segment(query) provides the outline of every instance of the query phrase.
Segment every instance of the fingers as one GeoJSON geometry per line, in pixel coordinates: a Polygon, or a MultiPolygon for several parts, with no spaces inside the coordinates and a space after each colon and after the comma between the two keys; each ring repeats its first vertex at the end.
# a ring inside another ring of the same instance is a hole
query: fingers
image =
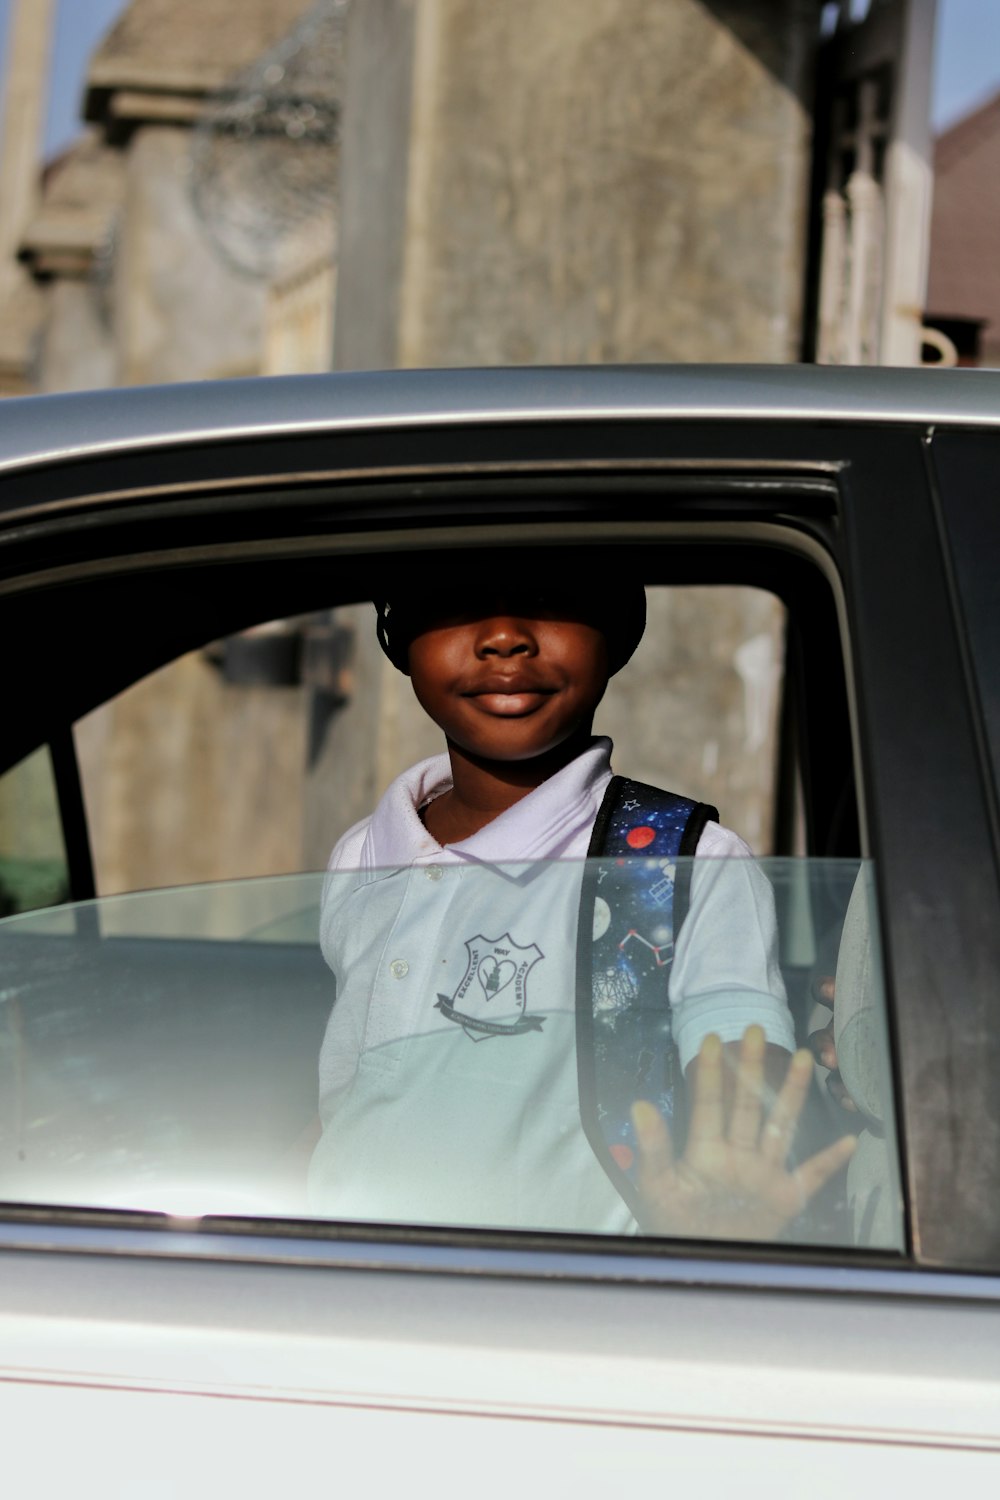
{"type": "Polygon", "coordinates": [[[816,999],[822,1004],[833,1010],[835,1002],[836,985],[835,976],[826,975],[814,982],[813,992],[816,999]]]}
{"type": "Polygon", "coordinates": [[[837,1056],[834,1035],[834,1029],[832,1024],[809,1035],[807,1043],[816,1061],[825,1068],[831,1071],[837,1069],[837,1056]]]}
{"type": "Polygon", "coordinates": [[[858,1114],[858,1107],[845,1086],[838,1070],[829,1074],[826,1080],[826,1090],[831,1099],[843,1110],[850,1113],[858,1114]]]}
{"type": "Polygon", "coordinates": [[[783,1164],[788,1155],[803,1106],[808,1093],[812,1077],[813,1060],[809,1050],[799,1049],[790,1060],[785,1079],[770,1116],[761,1134],[761,1152],[769,1162],[783,1164]]]}
{"type": "Polygon", "coordinates": [[[833,1023],[825,1028],[809,1035],[807,1044],[817,1062],[829,1072],[826,1081],[826,1089],[832,1100],[847,1112],[856,1113],[858,1108],[844,1085],[839,1072],[833,1023]]]}
{"type": "Polygon", "coordinates": [[[673,1150],[669,1130],[658,1109],[650,1101],[638,1100],[632,1106],[631,1114],[639,1152],[639,1172],[640,1184],[644,1192],[649,1191],[670,1174],[673,1166],[673,1150]]]}
{"type": "Polygon", "coordinates": [[[720,1038],[714,1034],[708,1034],[702,1043],[698,1056],[693,1082],[693,1095],[689,1135],[689,1144],[721,1139],[723,1131],[723,1089],[722,1066],[723,1047],[720,1038]]]}
{"type": "Polygon", "coordinates": [[[793,1178],[797,1185],[803,1206],[828,1180],[848,1162],[856,1149],[857,1137],[850,1135],[842,1138],[810,1158],[793,1173],[793,1178]]]}
{"type": "Polygon", "coordinates": [[[763,1029],[756,1024],[747,1028],[741,1043],[730,1123],[729,1138],[734,1146],[750,1150],[757,1145],[760,1128],[764,1083],[764,1064],[766,1041],[763,1029]]]}

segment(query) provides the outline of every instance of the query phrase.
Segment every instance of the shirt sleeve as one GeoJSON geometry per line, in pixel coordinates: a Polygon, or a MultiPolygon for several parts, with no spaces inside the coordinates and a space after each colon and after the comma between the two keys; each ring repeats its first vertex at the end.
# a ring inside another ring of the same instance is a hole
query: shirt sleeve
{"type": "Polygon", "coordinates": [[[749,1025],[760,1024],[768,1041],[791,1052],[795,1046],[794,1030],[778,959],[777,925],[772,887],[754,859],[748,846],[732,831],[710,822],[699,840],[692,868],[689,908],[678,933],[669,987],[674,1036],[684,1069],[696,1055],[705,1037],[714,1032],[723,1042],[740,1040],[749,1025]]]}

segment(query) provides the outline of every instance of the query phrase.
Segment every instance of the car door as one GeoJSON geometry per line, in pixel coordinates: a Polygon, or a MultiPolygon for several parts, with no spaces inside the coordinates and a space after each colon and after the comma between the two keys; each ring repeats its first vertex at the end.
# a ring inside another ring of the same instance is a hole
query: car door
{"type": "MultiPolygon", "coordinates": [[[[246,1449],[314,1456],[331,1443],[385,1477],[399,1472],[398,1444],[423,1456],[434,1482],[477,1471],[488,1434],[503,1431],[489,1480],[497,1492],[530,1462],[557,1468],[586,1494],[624,1466],[655,1474],[676,1463],[712,1485],[737,1461],[760,1489],[799,1474],[803,1436],[830,1493],[882,1464],[895,1478],[941,1473],[987,1490],[995,1447],[996,1041],[989,1019],[996,978],[997,846],[984,750],[982,666],[971,645],[962,562],[942,539],[942,447],[991,476],[998,458],[992,435],[929,435],[929,422],[863,402],[831,418],[819,398],[752,414],[707,382],[692,395],[598,373],[535,384],[467,377],[462,392],[409,377],[310,386],[335,415],[239,420],[241,392],[215,392],[223,435],[193,426],[182,396],[167,435],[140,401],[88,398],[65,413],[118,432],[89,453],[19,458],[5,475],[4,628],[13,656],[6,765],[49,747],[73,898],[93,896],[93,874],[70,730],[85,713],[179,654],[252,623],[360,601],[414,565],[444,588],[449,571],[530,543],[589,569],[639,568],[650,585],[768,588],[787,610],[787,661],[775,769],[773,882],[787,933],[786,975],[806,1014],[817,936],[834,882],[841,922],[864,855],[881,949],[875,960],[893,1094],[883,1125],[901,1174],[889,1243],[822,1242],[811,1230],[764,1247],[410,1222],[346,1223],[297,1214],[170,1210],[125,1202],[12,1202],[3,1210],[17,1410],[34,1419],[59,1386],[87,1392],[74,1409],[104,1433],[141,1391],[173,1392],[198,1423],[213,1390],[237,1398],[235,1414],[204,1439],[214,1457],[248,1442],[251,1403],[268,1441],[246,1449]],[[58,691],[36,692],[58,662],[58,691]]],[[[284,978],[269,980],[243,923],[215,1057],[224,1056],[240,994],[294,985],[302,1023],[296,1068],[315,1046],[325,978],[306,939],[266,958],[284,978]]],[[[123,995],[133,974],[164,973],[166,937],[147,916],[165,897],[134,902],[131,931],[98,915],[97,935],[123,995]]],[[[197,1014],[211,1001],[214,952],[197,951],[197,1014]]],[[[63,937],[94,943],[93,907],[75,907],[63,937]]],[[[280,1043],[262,1004],[257,1063],[280,1043]]],[[[182,970],[201,938],[186,921],[182,970]]],[[[95,968],[91,1008],[111,971],[95,968]]],[[[45,1013],[58,1043],[59,1005],[45,1013]]]]}

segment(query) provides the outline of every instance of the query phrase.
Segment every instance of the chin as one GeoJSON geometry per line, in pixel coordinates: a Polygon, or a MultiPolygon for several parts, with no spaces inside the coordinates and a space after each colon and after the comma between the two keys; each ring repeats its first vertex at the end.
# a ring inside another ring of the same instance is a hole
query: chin
{"type": "Polygon", "coordinates": [[[460,748],[482,760],[492,761],[498,764],[520,764],[543,759],[565,748],[569,753],[574,754],[580,739],[589,737],[589,731],[583,737],[575,730],[560,736],[548,737],[541,741],[519,742],[512,737],[501,744],[492,743],[488,744],[457,741],[460,748]]]}

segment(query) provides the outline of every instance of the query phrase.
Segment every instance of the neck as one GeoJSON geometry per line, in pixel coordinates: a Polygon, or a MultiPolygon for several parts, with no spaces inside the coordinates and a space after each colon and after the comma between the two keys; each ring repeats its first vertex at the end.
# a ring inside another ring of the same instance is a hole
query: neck
{"type": "Polygon", "coordinates": [[[500,762],[481,759],[448,742],[454,787],[426,807],[424,821],[429,832],[441,844],[459,842],[475,834],[576,758],[592,741],[589,727],[541,756],[526,761],[500,762]]]}

